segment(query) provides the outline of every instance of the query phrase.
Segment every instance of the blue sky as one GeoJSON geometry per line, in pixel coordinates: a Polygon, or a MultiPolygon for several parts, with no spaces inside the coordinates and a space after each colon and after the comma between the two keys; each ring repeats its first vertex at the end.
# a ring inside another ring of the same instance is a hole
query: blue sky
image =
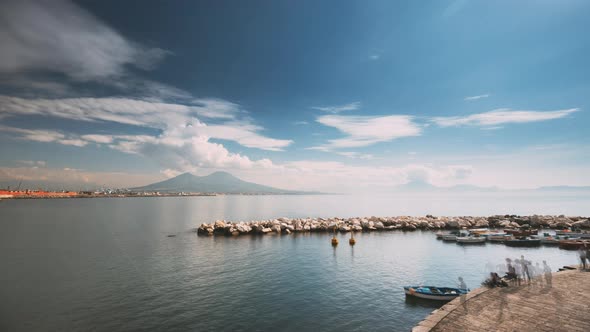
{"type": "Polygon", "coordinates": [[[138,185],[188,171],[201,175],[223,169],[251,181],[293,189],[348,191],[358,188],[387,188],[412,181],[423,181],[440,186],[463,184],[509,188],[529,188],[547,185],[589,185],[590,154],[589,147],[590,69],[587,60],[590,49],[588,14],[590,5],[587,1],[433,1],[429,2],[401,1],[213,1],[171,2],[58,1],[50,5],[33,1],[4,1],[0,10],[0,181],[64,181],[123,186],[138,185]]]}

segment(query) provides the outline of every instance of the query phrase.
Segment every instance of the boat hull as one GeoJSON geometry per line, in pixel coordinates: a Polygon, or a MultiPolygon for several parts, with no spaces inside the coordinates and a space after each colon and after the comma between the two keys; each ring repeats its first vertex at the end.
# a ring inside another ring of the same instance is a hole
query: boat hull
{"type": "Polygon", "coordinates": [[[460,237],[456,239],[456,242],[459,244],[483,244],[486,242],[486,238],[484,237],[476,238],[478,237],[468,238],[460,238],[460,237]]]}
{"type": "Polygon", "coordinates": [[[542,241],[538,239],[534,240],[533,239],[527,240],[519,240],[515,239],[513,240],[508,240],[504,241],[504,244],[508,246],[515,247],[533,247],[540,246],[542,241]]]}
{"type": "Polygon", "coordinates": [[[560,241],[559,242],[559,247],[560,249],[571,250],[577,250],[581,248],[585,245],[590,246],[590,241],[586,240],[562,240],[560,241]]]}

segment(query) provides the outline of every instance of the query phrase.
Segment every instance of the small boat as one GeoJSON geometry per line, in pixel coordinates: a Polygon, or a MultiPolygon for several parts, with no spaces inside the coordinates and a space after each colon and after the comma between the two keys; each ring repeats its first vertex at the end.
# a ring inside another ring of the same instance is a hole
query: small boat
{"type": "Polygon", "coordinates": [[[445,241],[455,242],[456,241],[458,237],[464,237],[469,235],[469,232],[465,230],[462,230],[458,231],[453,231],[447,234],[445,234],[442,236],[442,240],[445,241]]]}
{"type": "Polygon", "coordinates": [[[419,298],[431,300],[449,301],[455,299],[455,298],[468,293],[470,291],[467,289],[452,288],[446,287],[424,286],[403,286],[406,296],[413,296],[419,298]]]}
{"type": "Polygon", "coordinates": [[[436,233],[435,234],[437,239],[442,239],[444,235],[446,235],[449,233],[438,232],[436,233]]]}
{"type": "Polygon", "coordinates": [[[457,235],[455,234],[445,234],[447,235],[443,235],[442,238],[443,241],[456,241],[457,235]]]}
{"type": "Polygon", "coordinates": [[[581,232],[579,231],[577,232],[569,230],[557,230],[555,235],[569,236],[567,237],[576,238],[590,239],[590,233],[584,232],[586,231],[581,232]]]}
{"type": "Polygon", "coordinates": [[[481,244],[486,242],[486,238],[485,237],[471,236],[468,236],[464,237],[458,237],[456,238],[456,242],[459,244],[481,244]]]}
{"type": "Polygon", "coordinates": [[[539,238],[541,240],[541,244],[550,246],[551,245],[559,245],[560,241],[569,238],[566,236],[552,235],[548,233],[544,233],[542,237],[541,235],[539,238]]]}
{"type": "Polygon", "coordinates": [[[505,245],[513,247],[531,247],[540,246],[542,240],[538,239],[534,239],[529,237],[520,237],[518,238],[514,238],[503,241],[505,245]]]}
{"type": "Polygon", "coordinates": [[[590,241],[588,240],[574,239],[569,239],[565,240],[560,240],[559,243],[559,247],[560,249],[571,250],[577,250],[583,247],[584,245],[585,244],[590,247],[590,241]]]}
{"type": "Polygon", "coordinates": [[[490,242],[501,243],[508,239],[512,239],[512,236],[507,234],[499,233],[495,234],[493,234],[488,236],[487,238],[490,242]]]}
{"type": "Polygon", "coordinates": [[[536,235],[538,234],[538,230],[534,229],[533,230],[517,229],[505,229],[504,232],[511,235],[515,237],[524,237],[529,236],[536,235]]]}

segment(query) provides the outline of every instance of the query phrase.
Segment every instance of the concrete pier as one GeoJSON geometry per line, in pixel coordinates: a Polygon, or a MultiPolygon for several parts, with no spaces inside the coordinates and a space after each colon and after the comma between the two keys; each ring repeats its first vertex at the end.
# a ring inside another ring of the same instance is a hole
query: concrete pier
{"type": "Polygon", "coordinates": [[[465,299],[457,298],[435,311],[411,331],[417,332],[434,331],[583,331],[590,331],[590,271],[571,270],[553,274],[552,286],[548,285],[545,280],[529,285],[514,286],[503,288],[479,288],[469,293],[465,299]]]}

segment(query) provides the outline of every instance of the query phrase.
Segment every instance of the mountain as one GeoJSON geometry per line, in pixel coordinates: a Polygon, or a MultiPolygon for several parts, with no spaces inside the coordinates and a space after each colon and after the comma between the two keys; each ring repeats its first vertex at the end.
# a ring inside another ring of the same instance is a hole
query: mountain
{"type": "Polygon", "coordinates": [[[244,181],[226,172],[216,172],[206,176],[196,176],[190,173],[185,173],[170,179],[141,187],[131,188],[131,190],[138,191],[178,192],[220,193],[237,194],[241,193],[246,194],[312,194],[308,192],[304,192],[280,189],[244,181]]]}

